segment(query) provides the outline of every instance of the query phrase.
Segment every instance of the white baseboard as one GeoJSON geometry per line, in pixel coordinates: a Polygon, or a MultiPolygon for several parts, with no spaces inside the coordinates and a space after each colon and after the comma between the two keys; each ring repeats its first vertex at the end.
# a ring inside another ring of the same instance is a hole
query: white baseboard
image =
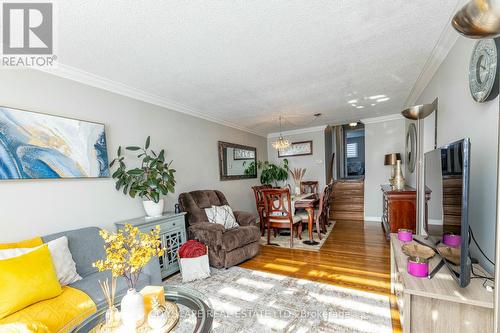
{"type": "Polygon", "coordinates": [[[364,216],[364,221],[369,222],[382,222],[381,217],[375,216],[364,216]]]}
{"type": "Polygon", "coordinates": [[[428,219],[428,224],[431,225],[443,225],[443,221],[442,220],[434,219],[428,219]]]}

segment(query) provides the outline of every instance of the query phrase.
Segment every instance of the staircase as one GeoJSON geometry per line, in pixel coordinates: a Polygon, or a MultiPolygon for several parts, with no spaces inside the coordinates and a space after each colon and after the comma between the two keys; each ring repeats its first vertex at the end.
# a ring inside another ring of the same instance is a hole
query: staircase
{"type": "Polygon", "coordinates": [[[330,211],[330,219],[335,220],[345,220],[364,221],[364,179],[349,180],[343,179],[335,182],[333,189],[333,198],[330,211]]]}

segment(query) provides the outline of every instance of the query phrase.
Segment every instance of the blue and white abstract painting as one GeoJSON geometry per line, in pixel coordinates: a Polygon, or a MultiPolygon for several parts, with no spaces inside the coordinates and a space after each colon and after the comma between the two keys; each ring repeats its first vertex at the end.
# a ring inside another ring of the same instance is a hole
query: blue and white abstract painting
{"type": "Polygon", "coordinates": [[[94,123],[9,108],[0,107],[0,179],[42,179],[96,177],[109,177],[109,172],[105,132],[103,124],[94,123]]]}

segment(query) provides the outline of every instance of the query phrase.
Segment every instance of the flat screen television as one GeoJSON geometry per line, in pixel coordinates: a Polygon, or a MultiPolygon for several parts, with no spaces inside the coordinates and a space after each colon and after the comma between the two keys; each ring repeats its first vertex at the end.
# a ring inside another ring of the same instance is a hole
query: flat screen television
{"type": "Polygon", "coordinates": [[[471,260],[469,254],[469,234],[468,211],[470,164],[470,138],[465,138],[424,154],[424,179],[427,191],[430,191],[430,198],[428,202],[425,228],[428,235],[435,241],[436,249],[444,260],[453,277],[461,287],[465,287],[470,283],[471,269],[471,260]]]}

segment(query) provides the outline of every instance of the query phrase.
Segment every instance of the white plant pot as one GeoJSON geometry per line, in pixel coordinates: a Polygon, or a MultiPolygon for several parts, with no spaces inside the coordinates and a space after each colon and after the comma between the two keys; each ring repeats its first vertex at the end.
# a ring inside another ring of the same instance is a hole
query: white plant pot
{"type": "Polygon", "coordinates": [[[134,289],[129,289],[126,294],[123,298],[121,302],[121,318],[123,325],[127,328],[134,328],[142,324],[144,320],[144,300],[142,295],[134,289]]]}
{"type": "Polygon", "coordinates": [[[164,203],[164,199],[159,199],[161,200],[157,203],[151,200],[143,201],[143,206],[147,216],[152,217],[157,217],[162,215],[163,213],[164,203]]]}

